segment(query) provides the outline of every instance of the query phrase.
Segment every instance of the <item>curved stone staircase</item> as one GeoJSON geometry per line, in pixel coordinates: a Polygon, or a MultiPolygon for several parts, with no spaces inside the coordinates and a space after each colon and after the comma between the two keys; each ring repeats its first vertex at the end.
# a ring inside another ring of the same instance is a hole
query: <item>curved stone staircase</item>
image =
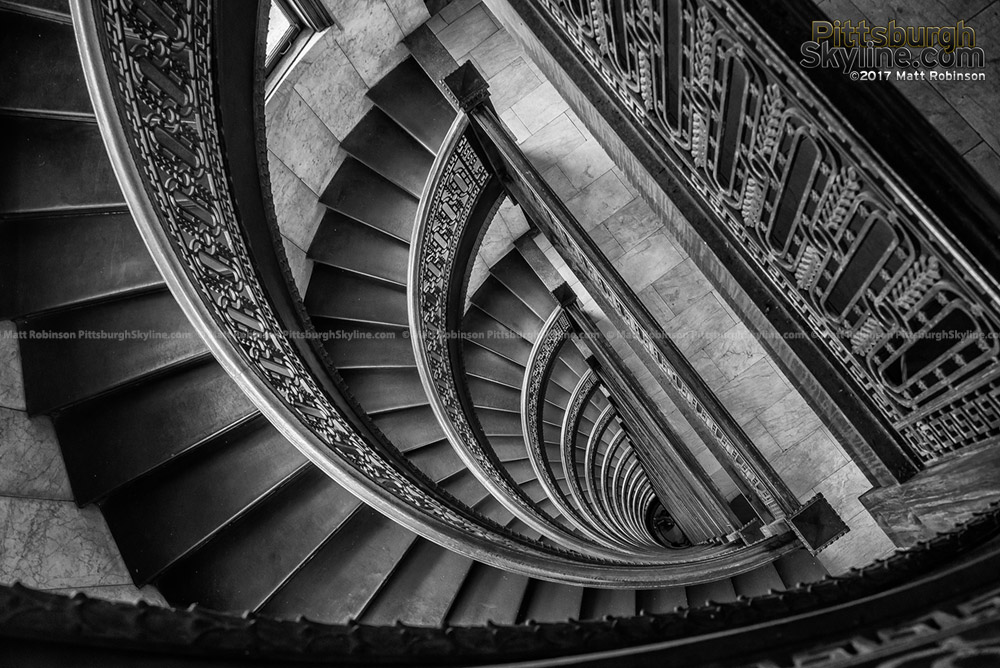
{"type": "MultiPolygon", "coordinates": [[[[136,584],[154,583],[171,605],[199,604],[215,609],[338,622],[351,618],[374,624],[477,624],[625,616],[750,596],[820,578],[824,572],[806,551],[796,551],[750,573],[698,585],[641,591],[574,587],[503,572],[436,546],[367,507],[311,464],[264,419],[208,353],[160,279],[132,223],[106,156],[84,85],[71,26],[59,13],[33,13],[3,6],[1,32],[5,41],[0,116],[8,142],[7,160],[0,174],[0,253],[0,317],[17,321],[29,412],[52,417],[77,503],[99,505],[136,584]]],[[[342,144],[349,156],[321,198],[328,209],[308,254],[317,263],[305,297],[306,307],[348,389],[388,439],[428,476],[475,511],[531,538],[539,537],[495,501],[458,458],[435,419],[420,382],[407,332],[405,281],[409,234],[424,181],[454,112],[414,60],[407,60],[370,91],[374,106],[342,144]]],[[[519,407],[527,354],[556,301],[516,250],[495,265],[464,318],[464,330],[486,335],[464,343],[467,381],[479,419],[507,471],[542,509],[571,529],[545,494],[525,452],[519,407]]],[[[615,540],[634,540],[648,529],[614,502],[636,471],[616,420],[591,433],[609,401],[598,391],[583,411],[575,446],[577,475],[592,517],[611,518],[615,540]],[[595,466],[586,467],[589,446],[595,466]]],[[[590,367],[574,343],[562,347],[546,386],[543,419],[548,463],[561,492],[571,504],[572,494],[560,459],[561,427],[572,391],[590,367]]]]}

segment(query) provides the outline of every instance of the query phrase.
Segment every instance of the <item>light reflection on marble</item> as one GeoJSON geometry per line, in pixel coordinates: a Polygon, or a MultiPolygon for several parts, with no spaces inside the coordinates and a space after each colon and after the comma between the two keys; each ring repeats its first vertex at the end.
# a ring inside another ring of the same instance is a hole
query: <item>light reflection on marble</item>
{"type": "Polygon", "coordinates": [[[512,110],[508,109],[498,115],[514,137],[516,142],[520,144],[532,135],[512,110]]]}
{"type": "Polygon", "coordinates": [[[774,438],[783,449],[788,449],[822,426],[822,422],[801,396],[797,393],[792,393],[761,413],[758,417],[764,427],[774,438]]]}
{"type": "Polygon", "coordinates": [[[847,459],[834,444],[824,430],[817,430],[775,458],[774,467],[791,491],[803,502],[812,496],[812,491],[817,483],[826,479],[847,463],[847,459]]]}
{"type": "Polygon", "coordinates": [[[267,129],[267,146],[282,162],[312,190],[316,197],[320,195],[343,160],[343,156],[339,155],[337,139],[333,134],[295,90],[291,90],[282,95],[276,95],[266,107],[267,129]]]}
{"type": "Polygon", "coordinates": [[[813,487],[815,491],[823,494],[826,499],[842,518],[850,518],[863,511],[864,507],[859,497],[872,488],[872,484],[868,481],[854,462],[848,462],[813,487]]]}
{"type": "Polygon", "coordinates": [[[753,418],[741,425],[744,431],[757,448],[763,457],[773,466],[777,459],[784,451],[770,434],[763,426],[758,418],[753,418]]]}
{"type": "Polygon", "coordinates": [[[634,246],[613,263],[616,268],[628,284],[636,291],[640,291],[649,286],[667,271],[681,263],[683,259],[663,233],[657,233],[646,238],[634,246]]]}
{"type": "Polygon", "coordinates": [[[675,314],[683,311],[710,292],[712,288],[708,281],[690,259],[685,260],[667,272],[652,284],[667,305],[675,314]]]}
{"type": "MultiPolygon", "coordinates": [[[[739,322],[706,347],[706,353],[711,356],[721,371],[730,379],[735,378],[759,361],[766,357],[766,353],[743,322],[739,322]]],[[[727,314],[732,313],[727,310],[727,314]]]]}
{"type": "Polygon", "coordinates": [[[450,54],[458,61],[467,55],[489,37],[498,31],[498,27],[482,5],[477,5],[456,19],[437,33],[437,37],[450,54]]]}
{"type": "Polygon", "coordinates": [[[716,390],[726,384],[730,379],[726,377],[712,358],[702,349],[691,355],[688,359],[698,373],[711,389],[716,390]]]}
{"type": "Polygon", "coordinates": [[[529,131],[534,132],[540,129],[560,115],[568,110],[568,105],[550,82],[545,81],[510,107],[529,131]]]}
{"type": "Polygon", "coordinates": [[[19,581],[28,586],[45,589],[130,584],[131,580],[99,509],[95,505],[80,509],[72,502],[0,497],[0,577],[6,583],[19,581]]]}
{"type": "Polygon", "coordinates": [[[604,224],[600,224],[591,229],[589,233],[590,237],[594,241],[604,254],[607,259],[613,261],[625,253],[624,251],[605,226],[604,224]]]}
{"type": "Polygon", "coordinates": [[[478,5],[481,5],[481,0],[454,0],[442,9],[438,15],[447,23],[451,23],[478,5]]]}
{"type": "Polygon", "coordinates": [[[273,152],[268,151],[268,161],[272,193],[279,230],[294,244],[304,249],[309,247],[325,210],[314,193],[297,177],[289,170],[273,152]]]}
{"type": "Polygon", "coordinates": [[[44,416],[29,418],[26,413],[15,410],[0,408],[0,495],[62,500],[72,500],[72,493],[54,429],[49,418],[44,416]]]}
{"type": "Polygon", "coordinates": [[[368,87],[337,41],[334,32],[330,31],[296,68],[292,74],[292,87],[327,126],[338,141],[343,140],[372,105],[366,94],[368,87]]]}
{"type": "Polygon", "coordinates": [[[735,323],[726,310],[719,304],[717,296],[713,293],[708,293],[679,313],[665,325],[665,331],[670,335],[681,352],[689,356],[708,345],[733,327],[735,323]]]}
{"type": "Polygon", "coordinates": [[[485,40],[470,51],[469,55],[474,61],[483,77],[489,79],[510,65],[523,54],[515,41],[509,34],[502,30],[498,30],[485,40]]]}
{"type": "Polygon", "coordinates": [[[844,518],[850,529],[848,533],[820,552],[817,557],[821,564],[833,575],[844,574],[852,568],[862,567],[880,558],[884,558],[893,552],[895,547],[868,512],[863,511],[850,518],[844,518]]]}
{"type": "Polygon", "coordinates": [[[565,201],[570,199],[576,195],[578,191],[569,181],[562,170],[559,165],[553,165],[541,175],[543,178],[560,200],[565,201]]]}
{"type": "MultiPolygon", "coordinates": [[[[640,198],[635,198],[626,205],[611,215],[604,223],[626,251],[630,250],[656,232],[665,233],[665,224],[654,211],[640,198]]],[[[680,254],[672,240],[666,235],[671,246],[680,254]]]]}
{"type": "MultiPolygon", "coordinates": [[[[565,155],[584,142],[583,137],[564,113],[524,141],[521,145],[522,150],[536,169],[543,172],[565,155]]],[[[592,222],[596,225],[602,220],[592,222]]]]}
{"type": "MultiPolygon", "coordinates": [[[[607,172],[585,188],[574,198],[566,202],[566,206],[585,230],[589,230],[602,222],[632,199],[631,195],[616,175],[612,172],[607,172]]],[[[567,118],[566,123],[578,134],[579,134],[567,118]]],[[[566,118],[563,114],[560,118],[566,118]]]]}
{"type": "Polygon", "coordinates": [[[387,5],[397,22],[403,34],[408,35],[419,27],[431,17],[424,0],[385,0],[387,5]]]}
{"type": "Polygon", "coordinates": [[[499,114],[510,110],[512,105],[541,84],[541,80],[527,65],[524,57],[518,57],[507,66],[488,80],[490,87],[491,101],[499,114]]]}
{"type": "Polygon", "coordinates": [[[297,289],[301,295],[305,295],[314,265],[313,261],[308,258],[306,253],[285,236],[281,236],[285,253],[289,263],[289,267],[297,289]]]}
{"type": "Polygon", "coordinates": [[[352,0],[345,2],[341,1],[339,11],[332,11],[342,29],[337,36],[337,40],[349,60],[369,88],[373,86],[410,54],[402,43],[403,34],[398,23],[384,0],[352,0]]]}
{"type": "Polygon", "coordinates": [[[717,394],[720,400],[729,410],[737,422],[741,424],[758,415],[791,392],[791,388],[767,358],[756,363],[720,390],[717,394]]]}
{"type": "Polygon", "coordinates": [[[25,400],[19,344],[17,337],[17,329],[13,322],[3,320],[0,324],[0,406],[21,410],[25,410],[25,400]]]}
{"type": "Polygon", "coordinates": [[[529,231],[529,224],[521,208],[515,205],[511,205],[506,207],[501,207],[499,212],[510,233],[511,237],[516,240],[529,231]]]}

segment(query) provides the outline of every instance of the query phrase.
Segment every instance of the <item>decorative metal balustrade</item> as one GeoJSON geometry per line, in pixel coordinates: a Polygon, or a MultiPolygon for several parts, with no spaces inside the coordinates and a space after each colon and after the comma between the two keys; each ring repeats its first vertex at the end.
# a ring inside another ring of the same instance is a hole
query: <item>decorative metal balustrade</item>
{"type": "Polygon", "coordinates": [[[582,514],[565,498],[556,481],[551,463],[545,450],[542,426],[544,390],[559,351],[570,340],[571,326],[565,314],[560,309],[556,309],[545,323],[528,357],[521,393],[521,418],[522,432],[529,459],[536,478],[557,511],[571,523],[578,531],[589,539],[607,547],[629,553],[631,548],[612,540],[587,523],[582,514]]]}
{"type": "MultiPolygon", "coordinates": [[[[610,544],[605,537],[588,529],[583,535],[574,534],[542,512],[505,470],[478,423],[461,371],[459,314],[465,301],[461,276],[465,276],[467,258],[473,257],[485,224],[492,218],[501,200],[501,189],[490,190],[489,163],[479,153],[488,151],[469,129],[468,118],[461,114],[452,125],[424,188],[411,241],[408,292],[411,339],[420,376],[430,404],[454,450],[477,478],[510,513],[557,544],[607,564],[608,576],[592,581],[609,586],[636,578],[669,578],[677,563],[703,561],[697,550],[736,554],[742,549],[754,549],[774,541],[779,545],[789,545],[790,536],[776,536],[748,548],[700,546],[688,554],[610,544]]],[[[550,326],[552,336],[541,336],[532,356],[548,359],[565,337],[566,327],[550,326]]],[[[548,362],[530,364],[525,381],[525,394],[535,406],[548,362]]],[[[540,440],[534,439],[534,466],[541,463],[540,440]]],[[[562,493],[550,478],[550,500],[562,493]]],[[[554,579],[565,579],[565,572],[548,574],[554,579]]],[[[537,407],[534,426],[530,433],[537,433],[537,407]]],[[[543,569],[545,561],[532,555],[543,569]]],[[[539,481],[546,479],[543,466],[539,481]]]]}
{"type": "Polygon", "coordinates": [[[801,506],[740,426],[619,274],[525,156],[488,102],[488,86],[471,63],[466,63],[454,77],[455,94],[463,104],[482,143],[491,147],[487,154],[493,169],[500,173],[513,198],[547,238],[615,326],[627,334],[626,339],[648,356],[664,379],[664,387],[699,432],[764,522],[793,515],[801,506]]]}
{"type": "Polygon", "coordinates": [[[614,532],[593,511],[584,500],[583,488],[577,466],[577,447],[576,439],[584,409],[593,394],[599,390],[599,384],[596,377],[591,371],[582,376],[570,394],[570,400],[563,418],[563,423],[560,430],[560,456],[563,475],[569,489],[569,496],[576,509],[592,528],[614,539],[614,532]]]}
{"type": "MultiPolygon", "coordinates": [[[[209,349],[252,401],[295,447],[352,493],[402,525],[431,540],[479,561],[527,575],[598,586],[659,586],[742,572],[778,556],[793,545],[785,539],[738,552],[724,550],[692,552],[689,559],[653,567],[549,546],[507,530],[470,510],[430,481],[386,441],[351,397],[316,340],[285,266],[269,197],[264,154],[261,69],[257,67],[261,46],[256,14],[229,3],[200,0],[178,3],[161,0],[73,0],[73,17],[88,85],[106,145],[129,208],[169,288],[209,349]]],[[[464,184],[474,188],[483,178],[469,162],[464,184]]]]}
{"type": "Polygon", "coordinates": [[[736,3],[705,0],[639,0],[607,1],[540,0],[538,7],[588,70],[601,81],[676,173],[712,213],[722,232],[771,289],[771,295],[785,301],[875,413],[892,426],[912,460],[923,466],[950,452],[1000,436],[1000,292],[995,274],[949,232],[949,225],[879,159],[774,44],[736,3]]]}

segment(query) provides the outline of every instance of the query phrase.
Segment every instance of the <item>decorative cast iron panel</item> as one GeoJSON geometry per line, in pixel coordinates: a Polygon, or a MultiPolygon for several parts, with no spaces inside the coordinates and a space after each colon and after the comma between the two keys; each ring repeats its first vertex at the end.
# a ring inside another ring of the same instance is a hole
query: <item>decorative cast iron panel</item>
{"type": "Polygon", "coordinates": [[[730,4],[711,0],[635,0],[609,1],[540,0],[540,5],[637,122],[647,131],[689,186],[713,212],[736,247],[786,301],[877,410],[897,429],[915,461],[927,463],[943,454],[1000,435],[1000,318],[993,279],[977,271],[967,252],[950,242],[943,222],[930,214],[830,111],[763,36],[761,30],[730,4]]]}

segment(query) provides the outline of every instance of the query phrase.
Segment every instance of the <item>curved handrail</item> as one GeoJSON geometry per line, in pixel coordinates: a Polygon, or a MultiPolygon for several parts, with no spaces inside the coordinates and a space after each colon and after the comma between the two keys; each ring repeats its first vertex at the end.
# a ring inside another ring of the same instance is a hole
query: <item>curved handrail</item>
{"type": "Polygon", "coordinates": [[[599,416],[588,441],[584,457],[584,469],[586,490],[591,508],[601,517],[605,524],[621,538],[628,541],[633,539],[626,534],[613,522],[604,505],[603,498],[598,496],[599,491],[596,481],[596,463],[604,434],[611,426],[617,415],[617,411],[612,403],[599,416]]]}
{"type": "Polygon", "coordinates": [[[480,231],[472,227],[486,225],[486,220],[473,221],[473,212],[484,192],[489,176],[485,161],[479,158],[467,134],[468,118],[460,113],[453,123],[432,168],[422,194],[411,239],[407,291],[411,339],[419,375],[432,409],[456,453],[484,486],[507,510],[528,526],[562,547],[608,559],[620,559],[624,557],[575,536],[539,509],[499,464],[462,401],[449,347],[454,329],[449,326],[449,287],[462,261],[458,249],[463,240],[480,231]]]}
{"type": "Polygon", "coordinates": [[[634,540],[637,539],[621,520],[611,495],[610,482],[612,475],[611,469],[615,461],[615,455],[628,441],[628,436],[623,427],[612,437],[606,449],[602,460],[598,483],[598,488],[603,506],[613,523],[623,532],[634,540]]]}
{"type": "Polygon", "coordinates": [[[227,100],[214,98],[221,79],[231,82],[238,69],[254,72],[253,49],[257,15],[241,16],[227,3],[197,2],[180,9],[106,1],[73,0],[73,20],[92,102],[120,186],[147,247],[180,307],[221,365],[259,409],[294,446],[350,492],[409,529],[457,552],[502,567],[518,567],[528,546],[513,535],[476,521],[418,472],[376,445],[377,437],[366,433],[337,387],[319,370],[325,367],[295,335],[307,334],[287,294],[281,295],[258,268],[264,262],[277,267],[276,259],[250,240],[254,233],[273,243],[273,211],[267,211],[260,189],[264,163],[257,140],[241,145],[240,129],[255,139],[251,108],[262,118],[260,90],[243,89],[233,105],[246,118],[223,129],[227,100]],[[240,149],[252,151],[240,180],[227,172],[240,149]],[[230,12],[225,41],[211,29],[217,12],[230,12]],[[261,225],[252,231],[246,218],[255,212],[261,225]],[[239,189],[251,184],[251,198],[239,189]]]}
{"type": "Polygon", "coordinates": [[[113,167],[138,228],[173,296],[220,364],[255,405],[296,448],[344,488],[401,525],[434,542],[473,559],[530,576],[593,586],[662,586],[744,571],[773,558],[793,544],[786,540],[755,551],[698,550],[673,563],[635,564],[548,546],[506,530],[457,501],[432,482],[385,440],[351,398],[322,353],[297,294],[290,288],[269,196],[264,139],[260,24],[268,5],[262,1],[257,12],[220,0],[180,3],[163,0],[73,0],[73,20],[88,88],[113,167]]]}
{"type": "MultiPolygon", "coordinates": [[[[276,250],[274,215],[269,203],[263,139],[262,69],[254,59],[260,14],[217,0],[168,5],[157,0],[135,3],[120,0],[73,0],[73,21],[90,94],[110,158],[136,224],[174,297],[215,357],[256,406],[297,449],[349,491],[406,528],[470,558],[530,576],[596,586],[619,586],[624,577],[617,563],[547,546],[502,529],[451,498],[384,442],[359,415],[319,353],[297,296],[293,297],[276,250]]],[[[623,580],[655,586],[701,578],[720,560],[725,571],[741,572],[775,557],[785,546],[776,543],[773,549],[731,554],[703,551],[665,569],[632,567],[623,580]]]]}
{"type": "Polygon", "coordinates": [[[583,502],[582,491],[576,469],[575,453],[576,445],[576,434],[583,411],[583,407],[597,389],[599,384],[595,374],[590,369],[583,374],[570,392],[570,396],[560,429],[560,458],[562,470],[569,489],[570,497],[579,514],[587,520],[590,525],[605,532],[610,532],[583,502]]]}
{"type": "Polygon", "coordinates": [[[540,418],[543,410],[545,387],[561,348],[569,341],[571,325],[563,310],[557,307],[552,312],[543,325],[526,362],[521,394],[521,420],[522,434],[534,473],[545,494],[559,512],[576,529],[590,540],[607,548],[622,550],[623,554],[633,554],[633,549],[609,538],[589,524],[579,512],[568,503],[547,464],[547,455],[544,449],[540,418]]]}
{"type": "Polygon", "coordinates": [[[570,398],[560,431],[561,464],[570,494],[570,497],[579,509],[579,513],[590,525],[616,542],[620,540],[609,526],[605,526],[603,521],[592,513],[591,509],[584,503],[580,484],[575,465],[575,442],[584,406],[599,386],[598,376],[589,369],[580,379],[570,394],[570,398]]]}
{"type": "Polygon", "coordinates": [[[433,165],[421,197],[410,245],[407,293],[411,339],[418,372],[431,407],[453,449],[484,487],[516,518],[570,552],[557,562],[551,561],[547,546],[539,543],[525,556],[538,570],[552,569],[547,578],[563,582],[569,577],[579,577],[577,565],[566,562],[577,558],[582,566],[594,561],[605,564],[605,579],[594,578],[595,586],[613,586],[638,579],[648,581],[652,577],[672,578],[671,572],[680,561],[701,561],[698,551],[683,554],[658,550],[647,554],[610,548],[571,533],[542,512],[503,469],[474,416],[462,379],[458,354],[457,321],[448,306],[464,302],[464,295],[455,293],[455,277],[465,274],[467,258],[475,248],[469,243],[480,238],[487,213],[491,213],[485,160],[479,156],[466,116],[458,114],[433,165]]]}

